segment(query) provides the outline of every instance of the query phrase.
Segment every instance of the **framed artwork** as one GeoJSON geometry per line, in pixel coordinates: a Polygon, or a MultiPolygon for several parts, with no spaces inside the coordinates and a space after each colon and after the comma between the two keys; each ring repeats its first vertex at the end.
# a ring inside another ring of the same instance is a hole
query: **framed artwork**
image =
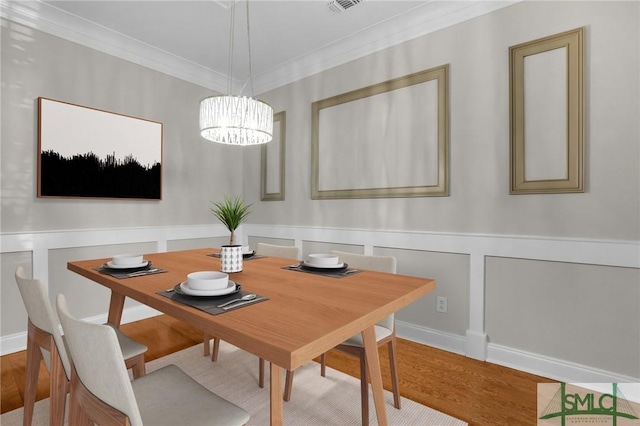
{"type": "Polygon", "coordinates": [[[449,196],[448,172],[449,140],[448,123],[448,64],[439,67],[412,74],[312,103],[312,154],[311,199],[371,198],[449,196]]]}
{"type": "Polygon", "coordinates": [[[584,192],[584,137],[583,128],[584,114],[583,85],[584,29],[580,28],[559,34],[510,47],[510,194],[550,193],[567,193],[584,192]]]}
{"type": "Polygon", "coordinates": [[[42,198],[55,197],[154,200],[161,200],[162,172],[162,143],[163,127],[161,123],[40,97],[38,101],[38,157],[37,196],[42,198]]]}
{"type": "Polygon", "coordinates": [[[285,199],[285,182],[286,142],[286,112],[283,111],[278,113],[274,114],[273,139],[269,143],[265,144],[261,147],[261,201],[281,201],[285,199]]]}

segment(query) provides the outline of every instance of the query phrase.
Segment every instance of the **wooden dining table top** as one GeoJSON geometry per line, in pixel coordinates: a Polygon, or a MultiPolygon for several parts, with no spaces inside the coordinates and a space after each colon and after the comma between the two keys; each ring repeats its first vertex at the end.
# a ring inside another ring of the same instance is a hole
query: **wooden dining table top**
{"type": "MultiPolygon", "coordinates": [[[[125,296],[179,319],[286,369],[292,370],[325,352],[380,320],[430,292],[435,288],[435,280],[410,276],[369,271],[363,271],[340,278],[335,278],[285,269],[284,266],[295,264],[295,260],[272,257],[244,259],[242,272],[230,274],[230,279],[242,285],[242,290],[266,296],[268,300],[216,315],[199,310],[158,294],[186,280],[188,273],[207,270],[220,271],[220,259],[211,256],[217,249],[207,248],[191,250],[145,254],[143,259],[152,261],[153,267],[168,271],[164,273],[121,279],[115,278],[95,270],[111,259],[99,259],[68,262],[68,269],[111,289],[113,293],[125,296]]],[[[115,321],[119,326],[120,318],[109,318],[115,321]]]]}

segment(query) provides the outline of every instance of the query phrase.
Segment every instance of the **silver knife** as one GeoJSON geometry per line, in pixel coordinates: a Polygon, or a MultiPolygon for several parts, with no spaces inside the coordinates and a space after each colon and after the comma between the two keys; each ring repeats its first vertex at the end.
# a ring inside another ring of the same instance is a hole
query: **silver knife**
{"type": "Polygon", "coordinates": [[[252,300],[244,301],[240,301],[236,303],[223,307],[220,309],[226,310],[249,304],[255,303],[266,299],[265,297],[261,297],[252,300]]]}

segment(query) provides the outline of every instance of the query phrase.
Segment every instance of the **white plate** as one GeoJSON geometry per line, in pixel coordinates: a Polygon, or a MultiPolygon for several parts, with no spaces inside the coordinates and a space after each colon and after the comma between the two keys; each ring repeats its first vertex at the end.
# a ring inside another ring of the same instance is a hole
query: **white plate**
{"type": "Polygon", "coordinates": [[[210,290],[196,290],[190,289],[187,282],[180,283],[180,288],[185,294],[193,296],[215,296],[224,295],[232,293],[236,290],[236,283],[230,280],[229,280],[227,288],[222,289],[210,290]]]}
{"type": "Polygon", "coordinates": [[[306,266],[311,268],[328,269],[339,269],[343,268],[345,264],[343,262],[333,265],[324,265],[316,264],[309,262],[303,261],[301,262],[302,266],[306,266]]]}
{"type": "Polygon", "coordinates": [[[110,261],[106,263],[107,267],[113,269],[131,269],[144,267],[149,265],[149,261],[145,261],[139,264],[133,264],[121,265],[115,264],[111,261],[110,261]]]}

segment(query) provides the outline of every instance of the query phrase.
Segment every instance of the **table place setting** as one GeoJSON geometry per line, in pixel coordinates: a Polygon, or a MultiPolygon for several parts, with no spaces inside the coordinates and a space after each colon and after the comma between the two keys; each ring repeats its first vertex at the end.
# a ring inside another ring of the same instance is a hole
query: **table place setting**
{"type": "Polygon", "coordinates": [[[111,260],[95,269],[99,272],[120,279],[130,278],[167,272],[166,270],[160,268],[152,267],[152,262],[148,260],[144,260],[143,255],[135,254],[123,254],[119,255],[114,255],[111,260]]]}
{"type": "Polygon", "coordinates": [[[340,262],[338,256],[330,254],[310,254],[306,259],[297,264],[284,266],[283,269],[314,274],[337,278],[341,278],[361,272],[358,270],[349,268],[347,263],[340,262]]]}
{"type": "Polygon", "coordinates": [[[243,291],[240,284],[229,279],[228,274],[216,271],[199,271],[187,274],[187,280],[177,284],[173,288],[158,292],[157,294],[196,308],[211,314],[216,315],[253,304],[268,300],[267,297],[243,291]]]}

